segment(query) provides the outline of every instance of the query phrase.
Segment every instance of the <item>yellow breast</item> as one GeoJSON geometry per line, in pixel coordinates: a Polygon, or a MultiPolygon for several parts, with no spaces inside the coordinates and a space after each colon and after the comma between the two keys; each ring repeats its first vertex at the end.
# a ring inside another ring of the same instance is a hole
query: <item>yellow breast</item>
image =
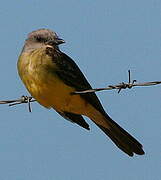
{"type": "Polygon", "coordinates": [[[51,61],[51,57],[45,54],[43,49],[39,49],[29,53],[23,53],[20,57],[18,63],[18,71],[20,76],[26,87],[32,96],[42,105],[48,108],[54,107],[53,108],[59,111],[66,111],[70,112],[84,114],[81,112],[84,112],[87,104],[79,95],[71,95],[71,92],[73,92],[76,90],[72,87],[68,86],[55,74],[54,75],[54,70],[58,67],[51,61]],[[52,69],[52,73],[47,69],[52,69]]]}

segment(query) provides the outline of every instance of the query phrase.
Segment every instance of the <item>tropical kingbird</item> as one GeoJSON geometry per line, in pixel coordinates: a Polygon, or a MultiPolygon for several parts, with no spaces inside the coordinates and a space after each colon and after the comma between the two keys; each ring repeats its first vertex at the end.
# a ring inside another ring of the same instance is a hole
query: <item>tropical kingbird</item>
{"type": "Polygon", "coordinates": [[[40,29],[29,33],[29,34],[19,58],[17,66],[18,66],[18,72],[21,79],[32,96],[43,106],[47,108],[52,108],[56,111],[62,116],[66,119],[81,126],[89,131],[89,125],[85,121],[82,115],[86,116],[92,120],[116,145],[119,148],[130,156],[133,156],[134,152],[139,155],[145,154],[140,143],[110,118],[103,108],[98,98],[95,93],[73,94],[76,91],[81,91],[86,90],[92,88],[85,77],[76,64],[73,60],[59,49],[59,45],[65,42],[64,40],[59,38],[56,33],[48,29],[40,29]]]}

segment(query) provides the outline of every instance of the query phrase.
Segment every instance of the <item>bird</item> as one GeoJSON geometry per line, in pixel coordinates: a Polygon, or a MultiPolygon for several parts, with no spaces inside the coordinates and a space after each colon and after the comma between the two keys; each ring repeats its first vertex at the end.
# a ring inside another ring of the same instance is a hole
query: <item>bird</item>
{"type": "Polygon", "coordinates": [[[94,92],[88,93],[74,94],[74,92],[87,90],[92,88],[88,81],[75,62],[70,57],[60,50],[59,45],[60,45],[66,42],[58,36],[54,31],[45,28],[41,28],[30,33],[25,41],[23,48],[19,56],[17,64],[18,73],[27,90],[28,90],[32,97],[34,97],[38,103],[46,108],[53,109],[64,118],[90,131],[90,128],[88,124],[85,120],[83,116],[85,116],[92,120],[114,143],[116,146],[129,156],[133,156],[135,154],[143,156],[144,152],[142,144],[115,122],[105,111],[100,101],[94,92]]]}

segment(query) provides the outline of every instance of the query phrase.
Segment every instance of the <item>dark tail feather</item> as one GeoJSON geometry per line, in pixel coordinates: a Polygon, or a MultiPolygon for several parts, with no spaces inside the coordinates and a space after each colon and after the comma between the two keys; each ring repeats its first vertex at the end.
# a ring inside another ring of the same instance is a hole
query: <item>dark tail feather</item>
{"type": "Polygon", "coordinates": [[[107,115],[103,118],[105,122],[105,126],[103,125],[98,124],[95,122],[98,127],[99,125],[99,127],[105,134],[111,138],[111,139],[116,145],[118,147],[124,152],[128,154],[129,156],[133,156],[134,154],[135,153],[139,155],[143,155],[144,153],[143,148],[142,150],[142,145],[133,137],[127,132],[122,128],[107,115]]]}

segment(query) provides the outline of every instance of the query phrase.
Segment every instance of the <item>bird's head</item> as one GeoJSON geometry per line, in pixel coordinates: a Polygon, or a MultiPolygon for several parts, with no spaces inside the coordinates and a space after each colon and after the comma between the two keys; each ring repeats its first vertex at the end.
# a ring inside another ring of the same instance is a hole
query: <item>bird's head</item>
{"type": "Polygon", "coordinates": [[[56,33],[48,29],[40,29],[35,31],[34,31],[28,34],[28,38],[27,38],[25,43],[24,50],[31,50],[39,48],[46,46],[52,46],[59,47],[57,46],[63,43],[65,43],[65,41],[64,40],[59,38],[56,33]]]}

